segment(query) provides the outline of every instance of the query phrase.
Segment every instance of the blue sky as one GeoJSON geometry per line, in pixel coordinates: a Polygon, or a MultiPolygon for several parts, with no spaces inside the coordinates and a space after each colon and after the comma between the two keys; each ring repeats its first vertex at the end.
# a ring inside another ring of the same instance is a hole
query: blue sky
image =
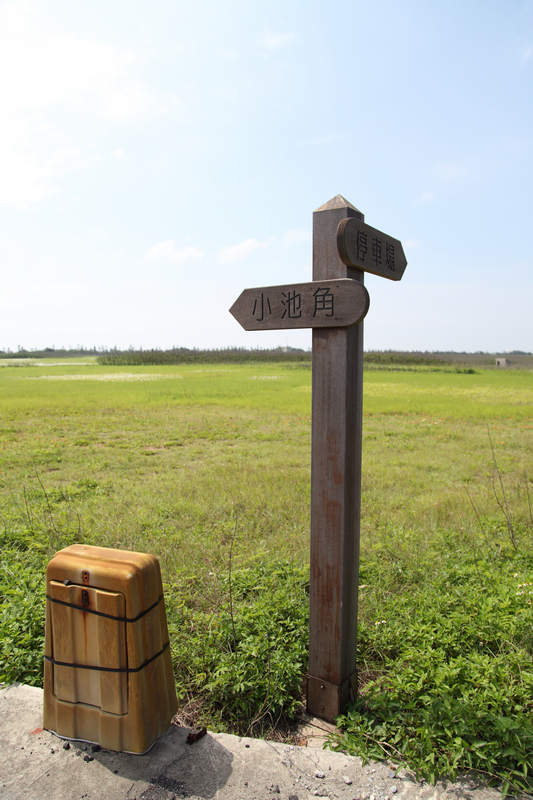
{"type": "Polygon", "coordinates": [[[165,0],[29,0],[0,3],[0,265],[0,349],[83,346],[153,347],[310,346],[309,331],[245,332],[227,311],[244,288],[311,280],[311,212],[339,192],[364,212],[367,223],[401,240],[409,263],[401,283],[366,276],[372,305],[365,321],[365,349],[533,351],[533,252],[530,244],[533,185],[533,0],[391,0],[320,2],[210,0],[188,3],[165,0]]]}

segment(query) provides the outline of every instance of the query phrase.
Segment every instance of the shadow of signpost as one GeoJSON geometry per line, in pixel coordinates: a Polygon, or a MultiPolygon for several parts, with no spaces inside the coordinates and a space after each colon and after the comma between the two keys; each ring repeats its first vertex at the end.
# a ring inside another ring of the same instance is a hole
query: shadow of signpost
{"type": "MultiPolygon", "coordinates": [[[[193,796],[211,800],[228,781],[232,773],[233,755],[213,737],[209,734],[193,744],[187,744],[188,729],[172,725],[156,744],[145,755],[136,755],[103,750],[92,753],[90,745],[85,745],[87,752],[104,767],[119,776],[133,782],[144,781],[151,785],[141,796],[146,800],[165,800],[172,795],[184,797],[193,796]]],[[[73,743],[74,747],[84,747],[81,743],[73,743]]]]}

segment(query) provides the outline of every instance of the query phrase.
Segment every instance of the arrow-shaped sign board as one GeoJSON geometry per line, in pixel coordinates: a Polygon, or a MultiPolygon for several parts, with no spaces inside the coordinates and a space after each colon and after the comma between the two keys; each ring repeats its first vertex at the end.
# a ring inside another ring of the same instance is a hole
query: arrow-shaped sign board
{"type": "Polygon", "coordinates": [[[247,289],[244,290],[230,309],[232,314],[245,330],[267,330],[305,328],[343,327],[358,324],[365,316],[369,307],[369,295],[363,284],[351,278],[340,278],[331,280],[247,289]]]}
{"type": "Polygon", "coordinates": [[[396,281],[401,279],[407,263],[401,242],[388,235],[381,232],[354,217],[349,217],[341,220],[337,230],[337,244],[339,255],[345,265],[378,275],[396,281]]]}

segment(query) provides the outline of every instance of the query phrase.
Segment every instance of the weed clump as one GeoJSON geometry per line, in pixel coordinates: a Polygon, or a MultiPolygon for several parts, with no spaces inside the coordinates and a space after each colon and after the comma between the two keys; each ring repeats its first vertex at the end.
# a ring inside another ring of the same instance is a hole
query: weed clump
{"type": "Polygon", "coordinates": [[[172,652],[178,692],[184,706],[191,705],[201,710],[200,720],[242,735],[260,735],[267,731],[273,735],[281,719],[291,718],[300,702],[302,681],[307,669],[308,631],[308,571],[287,562],[271,562],[257,564],[236,570],[231,580],[231,605],[230,598],[229,574],[221,576],[220,597],[206,605],[206,598],[199,596],[196,577],[187,579],[189,591],[173,592],[167,603],[172,652]]]}
{"type": "Polygon", "coordinates": [[[11,683],[17,681],[35,686],[42,686],[44,642],[45,583],[44,576],[46,560],[38,549],[32,548],[21,539],[17,542],[7,535],[5,531],[0,531],[0,682],[11,683]]]}
{"type": "Polygon", "coordinates": [[[394,596],[379,597],[379,620],[362,619],[359,628],[359,665],[362,693],[338,721],[343,733],[337,736],[333,747],[368,758],[404,760],[415,773],[433,783],[442,776],[454,780],[460,770],[476,769],[485,778],[502,781],[504,794],[511,790],[531,792],[533,788],[533,677],[532,595],[528,579],[533,574],[533,558],[524,555],[481,562],[464,553],[452,553],[426,584],[394,596]]]}

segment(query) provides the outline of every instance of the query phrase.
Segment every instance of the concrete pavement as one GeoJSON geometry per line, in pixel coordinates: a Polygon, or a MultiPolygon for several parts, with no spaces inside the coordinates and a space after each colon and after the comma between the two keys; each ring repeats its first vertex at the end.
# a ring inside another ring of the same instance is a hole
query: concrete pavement
{"type": "Polygon", "coordinates": [[[42,728],[42,689],[15,684],[0,689],[0,800],[177,800],[184,797],[193,800],[310,800],[316,796],[352,800],[483,800],[500,800],[501,794],[496,790],[479,787],[467,780],[453,784],[439,784],[435,787],[416,781],[406,771],[397,771],[390,764],[373,762],[363,766],[360,759],[310,746],[300,747],[210,732],[193,744],[186,744],[189,729],[172,726],[147,754],[140,756],[95,749],[91,745],[78,742],[68,744],[42,728]]]}

